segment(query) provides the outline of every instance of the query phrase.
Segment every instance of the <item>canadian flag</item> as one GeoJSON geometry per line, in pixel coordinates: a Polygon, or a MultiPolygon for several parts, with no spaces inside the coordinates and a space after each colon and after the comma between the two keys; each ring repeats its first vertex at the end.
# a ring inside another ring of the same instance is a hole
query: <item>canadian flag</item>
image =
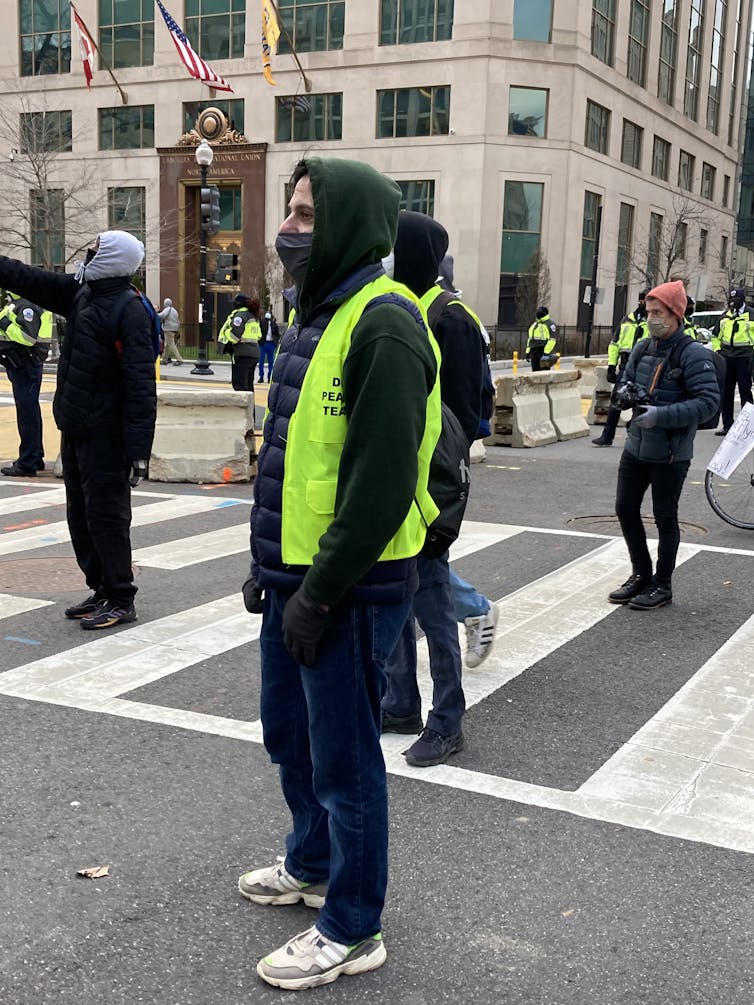
{"type": "Polygon", "coordinates": [[[94,46],[89,34],[74,5],[71,3],[71,8],[78,33],[82,63],[87,86],[90,89],[93,74],[93,68],[94,46]]]}

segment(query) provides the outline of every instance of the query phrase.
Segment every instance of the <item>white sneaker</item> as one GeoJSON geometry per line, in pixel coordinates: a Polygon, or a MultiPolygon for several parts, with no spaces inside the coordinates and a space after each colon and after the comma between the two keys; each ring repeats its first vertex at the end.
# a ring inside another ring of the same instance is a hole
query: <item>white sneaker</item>
{"type": "Polygon", "coordinates": [[[464,624],[466,629],[467,643],[467,649],[464,661],[467,668],[476,668],[485,660],[492,650],[495,640],[495,630],[498,614],[495,604],[491,604],[486,614],[476,617],[469,617],[465,619],[464,624]]]}
{"type": "Polygon", "coordinates": [[[282,861],[273,866],[245,873],[239,878],[238,889],[242,896],[255,903],[266,905],[281,905],[294,904],[302,900],[307,907],[320,908],[324,905],[328,884],[309,884],[299,880],[289,874],[282,861]]]}
{"type": "Polygon", "coordinates": [[[353,946],[343,945],[326,938],[314,926],[294,937],[282,947],[260,960],[257,966],[257,974],[269,984],[286,989],[297,990],[329,984],[342,974],[353,975],[377,969],[385,962],[387,953],[380,933],[353,946]]]}

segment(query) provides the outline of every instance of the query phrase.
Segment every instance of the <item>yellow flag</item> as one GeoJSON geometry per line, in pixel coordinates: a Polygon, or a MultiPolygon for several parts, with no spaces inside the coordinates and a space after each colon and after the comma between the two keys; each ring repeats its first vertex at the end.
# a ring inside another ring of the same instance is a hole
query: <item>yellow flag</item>
{"type": "Polygon", "coordinates": [[[271,64],[271,56],[276,50],[277,43],[281,33],[280,26],[273,6],[270,0],[262,0],[262,63],[264,77],[269,84],[277,85],[272,77],[271,64]]]}

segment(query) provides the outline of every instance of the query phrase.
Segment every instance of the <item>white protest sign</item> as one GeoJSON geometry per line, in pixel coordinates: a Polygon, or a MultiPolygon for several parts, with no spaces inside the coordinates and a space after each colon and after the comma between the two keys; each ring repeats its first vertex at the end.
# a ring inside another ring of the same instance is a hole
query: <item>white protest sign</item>
{"type": "Polygon", "coordinates": [[[746,403],[706,468],[726,480],[754,447],[754,405],[746,403]]]}

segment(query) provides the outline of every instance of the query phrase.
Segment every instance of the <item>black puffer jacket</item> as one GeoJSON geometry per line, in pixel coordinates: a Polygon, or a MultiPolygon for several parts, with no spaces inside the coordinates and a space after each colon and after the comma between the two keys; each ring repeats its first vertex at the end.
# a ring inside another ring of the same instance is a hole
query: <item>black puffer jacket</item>
{"type": "Polygon", "coordinates": [[[67,321],[66,334],[62,347],[53,411],[57,427],[68,435],[85,438],[118,436],[129,460],[149,459],[156,416],[155,364],[150,320],[135,294],[122,313],[118,333],[112,330],[113,307],[130,282],[127,277],[103,278],[80,285],[73,275],[54,273],[26,265],[16,260],[0,256],[0,286],[17,292],[43,307],[65,317],[67,321]]]}

